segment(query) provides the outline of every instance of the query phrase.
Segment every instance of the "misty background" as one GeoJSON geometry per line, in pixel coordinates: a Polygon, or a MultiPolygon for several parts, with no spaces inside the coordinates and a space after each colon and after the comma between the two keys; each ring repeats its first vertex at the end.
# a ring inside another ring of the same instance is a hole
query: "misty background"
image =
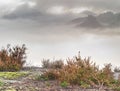
{"type": "Polygon", "coordinates": [[[102,65],[105,63],[111,63],[114,65],[119,66],[120,62],[119,60],[120,58],[119,54],[120,54],[120,19],[120,12],[119,10],[120,6],[120,2],[119,0],[113,1],[115,0],[83,0],[68,0],[54,0],[4,0],[6,1],[0,0],[0,47],[4,47],[8,44],[15,45],[19,45],[26,44],[27,49],[28,47],[27,54],[27,63],[30,63],[31,65],[40,66],[42,58],[43,59],[67,59],[68,57],[72,58],[73,56],[77,55],[78,51],[80,51],[83,58],[86,57],[91,56],[91,60],[95,62],[100,65],[102,65]]]}

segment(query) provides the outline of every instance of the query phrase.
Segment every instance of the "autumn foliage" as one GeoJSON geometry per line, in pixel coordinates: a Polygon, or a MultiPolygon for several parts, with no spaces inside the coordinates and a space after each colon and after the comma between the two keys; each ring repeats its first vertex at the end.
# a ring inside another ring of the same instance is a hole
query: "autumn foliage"
{"type": "Polygon", "coordinates": [[[12,47],[8,44],[6,48],[2,48],[0,51],[0,71],[16,71],[20,70],[23,66],[25,62],[26,57],[26,53],[24,52],[26,52],[26,48],[24,44],[20,47],[21,46],[18,46],[12,47]]]}
{"type": "Polygon", "coordinates": [[[111,64],[105,64],[105,65],[101,70],[96,64],[90,60],[90,57],[82,59],[80,55],[77,56],[71,59],[69,57],[66,61],[68,62],[61,67],[63,68],[57,69],[49,69],[43,74],[42,75],[46,76],[48,78],[53,78],[57,80],[61,83],[62,82],[66,82],[71,85],[78,85],[83,88],[88,88],[90,87],[102,89],[103,87],[111,85],[111,87],[114,83],[114,80],[113,73],[111,69],[111,64]]]}

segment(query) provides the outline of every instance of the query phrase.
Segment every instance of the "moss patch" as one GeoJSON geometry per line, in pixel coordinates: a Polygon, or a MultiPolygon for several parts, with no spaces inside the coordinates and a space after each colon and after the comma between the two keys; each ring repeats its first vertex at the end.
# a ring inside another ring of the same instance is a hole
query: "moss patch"
{"type": "Polygon", "coordinates": [[[0,78],[9,79],[15,79],[26,76],[27,74],[28,76],[28,72],[0,72],[0,78]]]}

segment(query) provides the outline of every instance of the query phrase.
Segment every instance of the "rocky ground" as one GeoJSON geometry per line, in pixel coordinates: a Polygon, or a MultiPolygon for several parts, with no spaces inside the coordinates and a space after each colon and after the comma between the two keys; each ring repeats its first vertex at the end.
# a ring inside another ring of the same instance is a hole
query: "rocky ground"
{"type": "Polygon", "coordinates": [[[4,82],[6,83],[4,85],[0,87],[0,91],[113,91],[111,90],[106,90],[90,89],[84,89],[80,88],[77,86],[69,86],[65,88],[60,86],[57,81],[38,81],[34,79],[35,76],[41,74],[42,70],[43,71],[45,70],[38,68],[34,69],[30,69],[28,70],[29,69],[25,69],[23,70],[28,72],[29,70],[29,74],[27,76],[18,78],[18,79],[7,80],[5,79],[0,79],[4,82]]]}

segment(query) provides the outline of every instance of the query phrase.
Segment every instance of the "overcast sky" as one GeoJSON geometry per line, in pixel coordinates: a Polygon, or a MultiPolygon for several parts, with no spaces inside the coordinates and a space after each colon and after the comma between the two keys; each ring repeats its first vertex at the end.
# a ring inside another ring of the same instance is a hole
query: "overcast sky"
{"type": "Polygon", "coordinates": [[[28,48],[27,55],[28,56],[27,61],[30,64],[39,66],[42,59],[46,59],[50,58],[51,59],[65,59],[69,57],[71,58],[79,52],[77,51],[81,51],[81,56],[84,57],[91,56],[91,59],[96,62],[96,63],[101,65],[105,63],[111,63],[115,65],[119,66],[120,62],[119,60],[120,58],[119,53],[120,55],[120,27],[119,29],[120,21],[120,16],[119,12],[120,6],[120,0],[0,0],[0,46],[6,46],[8,43],[12,45],[17,45],[26,44],[27,48],[28,48]],[[96,18],[89,19],[88,15],[92,15],[96,18]],[[72,20],[80,20],[78,21],[71,24],[72,20]],[[80,23],[82,18],[83,19],[82,23],[80,23]],[[80,25],[77,28],[76,25],[80,25]]]}

